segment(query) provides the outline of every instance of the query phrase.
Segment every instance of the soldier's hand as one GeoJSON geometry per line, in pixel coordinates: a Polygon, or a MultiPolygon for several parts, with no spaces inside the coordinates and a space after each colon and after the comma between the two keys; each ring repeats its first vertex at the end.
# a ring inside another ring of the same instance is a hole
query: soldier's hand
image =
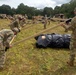
{"type": "Polygon", "coordinates": [[[60,25],[65,28],[66,28],[66,25],[63,23],[60,24],[60,25]]]}
{"type": "Polygon", "coordinates": [[[64,26],[64,23],[60,23],[61,26],[64,26]]]}
{"type": "Polygon", "coordinates": [[[12,48],[12,45],[10,43],[9,48],[12,48]]]}
{"type": "Polygon", "coordinates": [[[18,29],[21,30],[21,27],[18,29]]]}

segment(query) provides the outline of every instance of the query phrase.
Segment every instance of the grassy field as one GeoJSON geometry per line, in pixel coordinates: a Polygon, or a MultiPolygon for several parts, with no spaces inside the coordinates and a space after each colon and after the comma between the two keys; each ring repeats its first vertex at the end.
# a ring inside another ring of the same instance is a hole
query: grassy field
{"type": "MultiPolygon", "coordinates": [[[[33,38],[31,39],[30,39],[14,46],[6,52],[6,61],[5,66],[3,71],[0,71],[0,75],[76,75],[76,65],[73,67],[71,67],[67,66],[66,62],[68,61],[69,57],[69,49],[55,49],[49,48],[45,49],[41,48],[41,49],[36,48],[35,44],[36,42],[34,38],[33,38]]],[[[26,28],[21,31],[17,36],[13,43],[14,43],[25,38],[26,37],[27,37],[39,32],[40,31],[44,30],[43,27],[43,25],[41,24],[37,24],[27,29],[26,28]]],[[[61,27],[57,27],[59,28],[56,28],[45,33],[52,33],[67,34],[67,33],[65,33],[63,28],[61,27]]],[[[5,28],[7,28],[9,23],[11,23],[7,20],[0,20],[0,29],[5,28]]],[[[50,25],[47,25],[47,28],[51,27],[59,23],[53,22],[52,21],[50,25]]],[[[27,26],[29,26],[28,24],[27,26]]],[[[71,32],[67,32],[69,33],[71,32]]]]}

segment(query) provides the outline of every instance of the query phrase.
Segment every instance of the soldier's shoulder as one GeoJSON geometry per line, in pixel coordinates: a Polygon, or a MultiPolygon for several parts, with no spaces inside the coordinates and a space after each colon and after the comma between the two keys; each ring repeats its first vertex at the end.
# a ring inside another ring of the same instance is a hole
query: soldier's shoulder
{"type": "Polygon", "coordinates": [[[3,29],[3,31],[11,31],[11,29],[3,29]]]}
{"type": "Polygon", "coordinates": [[[72,19],[71,24],[72,25],[76,25],[76,16],[72,19]]]}
{"type": "Polygon", "coordinates": [[[76,22],[76,16],[74,17],[73,17],[71,22],[74,23],[72,22],[76,22]]]}
{"type": "Polygon", "coordinates": [[[10,29],[4,29],[2,30],[0,31],[2,32],[14,32],[10,29]]]}
{"type": "Polygon", "coordinates": [[[73,18],[72,20],[76,20],[76,16],[74,17],[73,18]]]}
{"type": "Polygon", "coordinates": [[[1,31],[0,29],[0,33],[7,33],[11,32],[13,35],[13,31],[9,29],[2,29],[1,31]]]}

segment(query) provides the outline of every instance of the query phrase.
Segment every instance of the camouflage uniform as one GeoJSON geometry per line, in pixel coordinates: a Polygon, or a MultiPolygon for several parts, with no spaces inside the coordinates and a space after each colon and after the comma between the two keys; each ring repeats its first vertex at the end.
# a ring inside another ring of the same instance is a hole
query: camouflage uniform
{"type": "Polygon", "coordinates": [[[36,16],[33,16],[32,19],[32,23],[35,24],[36,22],[36,16]]]}
{"type": "Polygon", "coordinates": [[[71,49],[70,56],[70,62],[74,62],[75,58],[76,50],[76,16],[72,19],[71,24],[71,26],[67,29],[71,29],[72,31],[71,39],[70,46],[70,51],[71,49]]]}
{"type": "Polygon", "coordinates": [[[48,20],[48,25],[50,25],[51,17],[49,17],[48,20]]]}
{"type": "Polygon", "coordinates": [[[24,26],[26,23],[26,18],[22,18],[22,20],[20,22],[20,26],[23,27],[24,27],[24,26]]]}
{"type": "Polygon", "coordinates": [[[25,18],[24,16],[25,20],[25,23],[27,23],[28,17],[25,13],[25,18]]]}
{"type": "Polygon", "coordinates": [[[4,67],[5,59],[6,54],[5,49],[7,47],[9,47],[9,43],[13,37],[14,35],[13,31],[12,31],[8,29],[4,29],[0,31],[0,69],[4,67]]]}
{"type": "MultiPolygon", "coordinates": [[[[75,57],[76,51],[76,16],[71,20],[71,24],[69,26],[65,26],[65,27],[67,30],[71,30],[72,31],[70,44],[70,61],[67,63],[71,66],[75,65],[74,64],[75,57]]],[[[76,9],[75,7],[75,11],[76,13],[76,9]]]]}
{"type": "Polygon", "coordinates": [[[44,20],[44,29],[46,29],[47,21],[47,15],[45,15],[44,20]]]}
{"type": "Polygon", "coordinates": [[[18,28],[20,31],[20,28],[19,19],[14,20],[10,25],[9,25],[11,30],[15,29],[13,28],[18,28]]]}

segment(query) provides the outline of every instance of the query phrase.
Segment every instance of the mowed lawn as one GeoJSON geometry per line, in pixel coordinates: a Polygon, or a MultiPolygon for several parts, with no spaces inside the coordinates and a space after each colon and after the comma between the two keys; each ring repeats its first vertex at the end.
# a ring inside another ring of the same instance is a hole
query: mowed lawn
{"type": "MultiPolygon", "coordinates": [[[[16,45],[9,49],[6,53],[6,60],[5,64],[4,69],[3,71],[0,71],[0,75],[76,75],[76,63],[74,67],[71,67],[67,66],[66,62],[68,61],[69,57],[69,49],[59,49],[53,48],[55,49],[50,48],[42,49],[44,48],[38,49],[40,48],[36,48],[35,44],[36,42],[34,38],[30,38],[32,39],[27,40],[16,45]]],[[[39,32],[45,29],[43,29],[43,24],[27,24],[26,27],[22,28],[21,32],[18,34],[13,43],[14,43],[23,39],[29,36],[34,35],[34,34],[39,32]],[[31,25],[33,26],[27,29],[25,28],[28,26],[30,26],[31,25]]],[[[63,29],[60,25],[60,27],[58,27],[49,31],[45,32],[48,33],[53,33],[64,34],[68,34],[64,32],[64,27],[63,29]]],[[[5,28],[9,28],[8,25],[11,22],[8,20],[0,20],[0,29],[5,28]]],[[[51,24],[46,26],[48,27],[47,28],[54,26],[54,25],[58,25],[58,23],[56,22],[51,22],[51,24]]],[[[67,32],[70,33],[72,32],[67,32]]]]}

